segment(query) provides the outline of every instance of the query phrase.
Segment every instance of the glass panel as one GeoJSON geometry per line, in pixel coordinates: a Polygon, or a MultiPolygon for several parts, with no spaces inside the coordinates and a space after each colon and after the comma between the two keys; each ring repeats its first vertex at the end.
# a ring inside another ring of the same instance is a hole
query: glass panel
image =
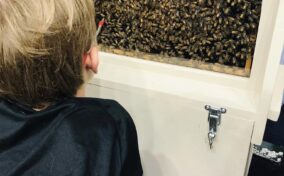
{"type": "Polygon", "coordinates": [[[166,63],[203,69],[243,76],[249,76],[253,57],[261,11],[261,0],[155,0],[96,0],[96,21],[106,18],[106,23],[101,32],[98,39],[102,49],[104,51],[166,63]]]}

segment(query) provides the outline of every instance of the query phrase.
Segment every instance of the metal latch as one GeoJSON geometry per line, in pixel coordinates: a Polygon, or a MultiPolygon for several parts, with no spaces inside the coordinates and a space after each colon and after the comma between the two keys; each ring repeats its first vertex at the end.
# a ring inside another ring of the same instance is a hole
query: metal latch
{"type": "Polygon", "coordinates": [[[221,123],[221,115],[227,112],[225,108],[216,108],[209,106],[211,105],[207,105],[206,104],[205,109],[209,111],[208,120],[209,124],[209,128],[208,137],[210,149],[212,149],[213,145],[213,141],[215,138],[217,134],[217,128],[221,123]]]}

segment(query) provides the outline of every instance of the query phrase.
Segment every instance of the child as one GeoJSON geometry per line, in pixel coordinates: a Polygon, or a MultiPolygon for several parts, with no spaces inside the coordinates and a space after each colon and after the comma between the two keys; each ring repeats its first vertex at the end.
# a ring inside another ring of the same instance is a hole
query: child
{"type": "Polygon", "coordinates": [[[98,61],[98,50],[92,44],[95,39],[94,5],[92,0],[0,0],[0,176],[109,176],[142,176],[142,170],[138,148],[136,131],[133,121],[125,109],[115,101],[91,98],[80,98],[75,96],[90,76],[90,72],[97,73],[98,61]]]}

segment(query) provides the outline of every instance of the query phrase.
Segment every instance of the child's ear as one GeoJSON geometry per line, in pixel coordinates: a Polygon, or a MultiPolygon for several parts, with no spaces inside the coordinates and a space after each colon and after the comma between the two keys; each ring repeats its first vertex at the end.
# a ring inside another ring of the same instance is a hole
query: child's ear
{"type": "Polygon", "coordinates": [[[87,70],[91,70],[95,73],[99,72],[98,71],[99,60],[98,53],[98,48],[96,47],[91,47],[91,48],[88,53],[84,53],[82,60],[83,58],[83,65],[87,70]]]}

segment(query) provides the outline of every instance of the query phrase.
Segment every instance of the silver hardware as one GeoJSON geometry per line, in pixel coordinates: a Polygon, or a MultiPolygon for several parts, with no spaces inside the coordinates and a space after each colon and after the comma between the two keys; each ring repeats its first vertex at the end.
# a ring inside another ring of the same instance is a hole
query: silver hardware
{"type": "Polygon", "coordinates": [[[208,120],[209,124],[209,128],[208,137],[210,149],[212,149],[214,140],[216,138],[217,132],[217,128],[221,123],[221,115],[227,112],[225,108],[219,108],[211,107],[210,105],[206,105],[205,108],[205,109],[209,111],[208,120]]]}
{"type": "Polygon", "coordinates": [[[282,146],[278,146],[274,144],[264,141],[263,141],[261,145],[253,145],[253,154],[257,155],[258,156],[271,161],[280,165],[282,163],[283,159],[284,151],[284,147],[282,146]]]}

